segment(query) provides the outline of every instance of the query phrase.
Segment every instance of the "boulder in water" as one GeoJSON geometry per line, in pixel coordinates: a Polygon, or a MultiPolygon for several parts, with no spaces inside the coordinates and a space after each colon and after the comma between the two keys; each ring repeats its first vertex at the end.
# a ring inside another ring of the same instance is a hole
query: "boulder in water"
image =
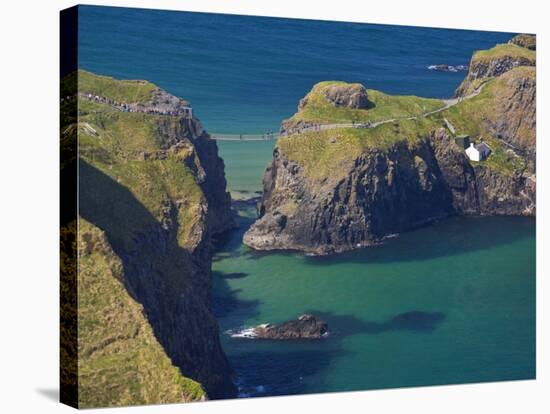
{"type": "Polygon", "coordinates": [[[300,316],[297,320],[288,321],[280,324],[265,324],[259,325],[253,328],[254,337],[260,339],[286,340],[295,339],[319,339],[327,336],[328,332],[328,324],[320,318],[310,314],[305,314],[300,316]]]}

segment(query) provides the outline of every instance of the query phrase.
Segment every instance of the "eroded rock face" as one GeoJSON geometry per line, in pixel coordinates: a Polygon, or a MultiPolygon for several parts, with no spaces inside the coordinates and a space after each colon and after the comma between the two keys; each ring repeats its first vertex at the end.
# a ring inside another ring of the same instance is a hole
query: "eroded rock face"
{"type": "MultiPolygon", "coordinates": [[[[335,164],[334,170],[322,176],[304,168],[277,148],[263,178],[264,192],[258,209],[259,217],[244,235],[243,243],[257,250],[295,250],[318,255],[330,254],[379,243],[389,236],[453,215],[519,215],[532,216],[536,214],[535,177],[536,83],[534,53],[512,45],[502,45],[472,58],[469,74],[456,93],[476,101],[464,109],[473,108],[472,121],[478,123],[479,130],[495,139],[500,139],[504,148],[492,163],[472,163],[447,130],[434,125],[430,131],[418,132],[417,139],[398,138],[390,147],[371,145],[345,156],[335,164]],[[489,80],[491,84],[481,97],[472,92],[489,80]]],[[[338,104],[348,105],[351,100],[340,97],[353,95],[336,91],[329,94],[338,104]]],[[[292,133],[296,127],[296,122],[284,121],[282,130],[292,133]]],[[[327,137],[328,142],[335,142],[335,138],[327,137]]]]}
{"type": "Polygon", "coordinates": [[[530,58],[523,56],[509,55],[511,56],[500,56],[493,59],[477,59],[475,55],[470,62],[468,74],[465,79],[457,89],[455,93],[456,97],[465,97],[477,91],[484,80],[500,76],[514,68],[521,66],[535,66],[536,62],[534,58],[530,58]]]}
{"type": "Polygon", "coordinates": [[[369,105],[367,90],[361,84],[347,84],[345,85],[329,85],[324,91],[326,99],[337,107],[345,107],[357,109],[368,109],[369,105]]]}
{"type": "MultiPolygon", "coordinates": [[[[218,155],[216,142],[209,137],[197,119],[177,113],[178,108],[184,110],[183,101],[162,93],[154,97],[159,105],[164,105],[177,115],[153,116],[149,119],[151,128],[146,130],[152,150],[138,154],[121,144],[118,149],[129,158],[133,157],[135,171],[143,174],[137,182],[116,180],[96,165],[94,159],[81,157],[79,164],[79,180],[82,190],[79,195],[81,217],[103,231],[114,253],[124,268],[124,286],[130,296],[142,306],[144,315],[156,338],[173,364],[179,368],[184,377],[190,378],[200,383],[210,399],[235,397],[238,391],[232,381],[232,370],[221,346],[217,322],[211,311],[211,266],[213,237],[231,227],[233,223],[224,174],[224,163],[218,155]],[[148,173],[146,159],[158,159],[158,173],[148,173]],[[187,186],[188,192],[176,196],[170,189],[175,184],[187,186]],[[155,190],[148,190],[147,197],[136,195],[138,186],[155,190]],[[153,210],[146,201],[160,207],[153,210]],[[190,172],[180,162],[189,167],[190,172]]],[[[113,158],[115,163],[124,164],[113,158]]],[[[144,117],[152,116],[145,112],[144,117]]]]}
{"type": "Polygon", "coordinates": [[[482,165],[472,166],[466,156],[444,129],[439,129],[426,138],[421,144],[413,147],[402,141],[388,151],[373,149],[350,161],[348,170],[341,180],[332,180],[330,176],[320,182],[307,178],[299,165],[287,160],[277,149],[264,177],[264,193],[259,209],[260,217],[245,234],[243,243],[257,250],[291,249],[318,255],[330,254],[379,243],[386,237],[456,214],[488,215],[493,214],[535,215],[535,187],[533,179],[526,176],[499,174],[482,165]],[[289,210],[289,200],[296,200],[289,210]]]}
{"type": "Polygon", "coordinates": [[[535,148],[536,144],[536,69],[532,67],[527,67],[505,73],[496,81],[499,83],[494,102],[494,109],[487,115],[486,123],[496,136],[502,139],[517,149],[533,163],[535,162],[536,154],[535,148]]]}
{"type": "Polygon", "coordinates": [[[329,177],[321,182],[313,182],[305,176],[298,165],[286,159],[276,149],[273,160],[264,177],[264,194],[260,209],[261,216],[251,227],[244,237],[244,243],[258,250],[283,249],[294,249],[316,254],[327,254],[351,249],[380,242],[387,235],[425,224],[430,221],[453,214],[452,199],[443,182],[439,180],[440,173],[432,144],[427,140],[416,149],[411,148],[404,142],[392,148],[389,152],[373,149],[350,161],[348,168],[342,179],[334,180],[329,177]],[[296,209],[289,211],[288,200],[296,200],[296,209]]]}
{"type": "Polygon", "coordinates": [[[253,334],[255,338],[260,339],[285,340],[308,339],[320,339],[324,337],[328,334],[328,324],[320,318],[310,314],[305,314],[300,316],[297,320],[285,322],[280,324],[264,324],[253,328],[253,334]]]}
{"type": "Polygon", "coordinates": [[[519,34],[512,38],[509,43],[515,44],[519,46],[527,48],[531,50],[536,50],[536,37],[535,35],[523,34],[519,34]]]}

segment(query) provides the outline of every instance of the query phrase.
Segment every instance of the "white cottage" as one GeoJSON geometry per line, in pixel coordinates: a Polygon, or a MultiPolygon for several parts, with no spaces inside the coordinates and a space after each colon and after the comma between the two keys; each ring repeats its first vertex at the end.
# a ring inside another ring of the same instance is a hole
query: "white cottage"
{"type": "Polygon", "coordinates": [[[491,152],[491,148],[484,142],[482,142],[476,145],[472,142],[471,142],[469,147],[465,149],[466,154],[471,161],[481,161],[485,159],[489,156],[491,152]]]}

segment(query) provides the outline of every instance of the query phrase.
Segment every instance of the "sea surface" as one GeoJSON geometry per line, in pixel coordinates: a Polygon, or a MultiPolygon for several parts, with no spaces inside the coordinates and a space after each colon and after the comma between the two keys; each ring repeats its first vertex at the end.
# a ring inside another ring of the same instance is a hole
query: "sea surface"
{"type": "Polygon", "coordinates": [[[348,23],[231,15],[189,13],[139,9],[81,6],[79,20],[79,67],[101,74],[128,79],[146,79],[189,101],[208,132],[254,134],[279,130],[281,121],[294,113],[300,99],[320,80],[339,80],[363,83],[366,87],[396,94],[412,94],[427,97],[449,97],[464,77],[464,73],[439,72],[426,69],[432,64],[467,65],[474,50],[485,49],[509,40],[514,34],[504,33],[348,23]]]}
{"type": "MultiPolygon", "coordinates": [[[[220,242],[213,264],[213,307],[221,328],[223,346],[235,370],[241,396],[280,395],[534,378],[535,374],[535,219],[512,217],[454,218],[389,239],[384,245],[328,257],[308,257],[295,253],[256,253],[242,245],[242,235],[256,215],[251,203],[239,206],[239,228],[220,242]],[[323,341],[276,342],[231,338],[227,330],[296,318],[307,311],[326,319],[332,334],[323,341]]],[[[244,134],[277,131],[282,120],[294,114],[298,102],[317,81],[334,79],[357,82],[384,92],[448,98],[464,77],[464,73],[437,72],[426,68],[434,64],[466,65],[473,51],[509,40],[513,34],[502,33],[310,21],[85,6],[80,11],[80,67],[101,74],[130,79],[146,79],[191,102],[204,127],[210,132],[244,134]]],[[[271,157],[275,141],[223,142],[218,145],[226,166],[227,185],[235,199],[251,199],[260,195],[262,174],[271,157]]]]}

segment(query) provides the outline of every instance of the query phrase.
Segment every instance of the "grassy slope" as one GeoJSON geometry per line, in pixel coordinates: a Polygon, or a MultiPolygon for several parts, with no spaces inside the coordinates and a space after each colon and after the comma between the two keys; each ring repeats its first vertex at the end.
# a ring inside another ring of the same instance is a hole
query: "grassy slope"
{"type": "Polygon", "coordinates": [[[392,118],[403,118],[417,115],[437,109],[445,105],[442,101],[437,99],[423,98],[412,96],[396,96],[388,95],[376,90],[367,90],[369,101],[373,103],[374,107],[367,110],[363,109],[356,109],[344,107],[336,107],[325,98],[324,92],[328,86],[338,84],[345,84],[345,82],[331,81],[327,81],[316,84],[312,90],[307,96],[308,101],[307,105],[290,118],[289,121],[304,121],[324,124],[337,123],[376,121],[392,118]]]}
{"type": "MultiPolygon", "coordinates": [[[[148,403],[175,402],[198,399],[205,395],[199,384],[182,376],[173,365],[156,339],[138,304],[130,297],[120,281],[123,276],[119,258],[113,253],[100,229],[81,219],[80,238],[87,233],[101,248],[83,255],[80,262],[79,309],[80,402],[84,406],[122,405],[148,403]]],[[[156,221],[161,222],[167,203],[178,205],[178,245],[183,248],[194,246],[193,227],[200,218],[198,211],[205,200],[192,172],[180,162],[187,152],[186,148],[168,154],[167,159],[141,159],[139,153],[160,151],[156,124],[158,116],[139,113],[122,113],[108,106],[79,99],[79,121],[68,118],[62,122],[62,131],[78,130],[80,158],[110,177],[123,188],[127,188],[156,221]]],[[[156,87],[148,82],[136,81],[118,81],[79,70],[79,92],[101,95],[117,101],[136,102],[147,101],[156,87]]],[[[116,221],[116,225],[110,226],[119,230],[117,234],[110,234],[120,246],[131,251],[135,243],[133,237],[141,231],[148,230],[141,215],[126,214],[122,217],[112,213],[107,206],[99,206],[93,215],[105,223],[116,221]]],[[[170,263],[162,263],[158,265],[168,276],[180,279],[172,285],[179,286],[184,278],[183,269],[168,269],[170,263]]],[[[111,188],[93,188],[98,192],[109,192],[111,188]]],[[[75,82],[74,74],[67,77],[66,82],[75,82]]],[[[71,136],[62,134],[62,142],[71,136]]],[[[140,211],[127,207],[126,212],[140,211]]]]}
{"type": "MultiPolygon", "coordinates": [[[[400,141],[404,141],[412,147],[421,141],[433,129],[444,126],[444,116],[455,126],[457,134],[468,134],[477,140],[480,134],[493,150],[492,155],[485,161],[475,164],[494,169],[505,174],[512,174],[524,168],[525,164],[523,160],[509,155],[506,151],[506,147],[484,127],[482,120],[489,118],[501,80],[497,78],[489,81],[480,94],[436,114],[414,120],[401,120],[369,129],[335,129],[318,132],[305,133],[279,138],[277,146],[285,156],[303,166],[306,175],[315,179],[322,179],[329,176],[336,179],[335,172],[340,171],[345,174],[344,166],[350,163],[360,154],[371,149],[387,150],[400,141]]],[[[535,72],[533,68],[517,67],[510,72],[524,77],[527,70],[535,72]]]]}
{"type": "Polygon", "coordinates": [[[117,406],[153,403],[167,403],[197,400],[206,395],[199,384],[182,376],[178,369],[174,367],[155,337],[150,326],[145,317],[141,305],[131,298],[123,284],[124,276],[122,263],[112,250],[103,232],[85,220],[80,218],[78,235],[79,251],[78,301],[79,369],[79,404],[81,408],[99,406],[117,406]]]}
{"type": "Polygon", "coordinates": [[[513,44],[500,44],[490,49],[485,50],[481,50],[474,53],[472,60],[475,61],[492,60],[499,59],[507,57],[518,58],[524,58],[530,61],[535,62],[536,58],[536,52],[532,50],[513,44]]]}
{"type": "MultiPolygon", "coordinates": [[[[495,61],[502,60],[507,58],[517,60],[527,60],[533,67],[536,63],[536,52],[532,50],[513,44],[499,44],[491,49],[476,51],[471,60],[470,67],[474,67],[481,64],[489,63],[495,61]]],[[[486,77],[482,77],[471,80],[466,78],[459,87],[459,89],[464,88],[464,95],[468,95],[476,90],[490,78],[486,77]]]]}
{"type": "MultiPolygon", "coordinates": [[[[157,220],[161,220],[167,200],[184,206],[179,211],[178,221],[180,225],[178,237],[181,247],[188,247],[193,241],[190,233],[199,218],[197,210],[203,201],[203,195],[191,171],[181,163],[181,159],[187,154],[190,148],[183,148],[176,152],[170,152],[166,160],[140,159],[140,153],[145,152],[153,153],[160,149],[157,133],[156,123],[160,115],[119,112],[103,104],[92,103],[81,100],[79,106],[81,113],[78,122],[88,124],[96,131],[97,135],[87,133],[85,129],[79,130],[80,156],[89,163],[127,188],[147,209],[157,220]]],[[[132,225],[139,226],[139,222],[132,225]]]]}
{"type": "Polygon", "coordinates": [[[154,91],[159,88],[149,82],[140,80],[117,80],[113,78],[105,76],[99,76],[83,70],[78,70],[78,86],[79,92],[102,96],[117,102],[134,103],[141,103],[149,101],[154,91]]]}
{"type": "Polygon", "coordinates": [[[432,123],[424,119],[417,120],[406,120],[381,125],[375,128],[369,129],[344,128],[298,134],[287,137],[279,138],[277,145],[281,152],[288,158],[303,166],[305,174],[313,178],[322,179],[329,176],[336,179],[338,172],[346,174],[345,165],[352,162],[362,153],[370,149],[387,150],[399,141],[406,141],[413,145],[421,141],[423,132],[427,132],[432,123]]]}
{"type": "Polygon", "coordinates": [[[513,69],[503,76],[490,80],[483,89],[479,95],[472,99],[463,102],[443,112],[439,117],[445,116],[455,127],[460,134],[467,134],[476,139],[481,135],[494,151],[488,159],[480,163],[471,162],[474,164],[482,164],[488,167],[507,174],[512,174],[516,171],[520,171],[525,167],[525,163],[523,159],[512,156],[507,152],[507,148],[502,141],[491,135],[491,132],[485,126],[484,120],[490,120],[494,118],[494,114],[496,100],[505,77],[509,79],[514,76],[520,77],[535,76],[535,67],[518,67],[513,69]]]}

